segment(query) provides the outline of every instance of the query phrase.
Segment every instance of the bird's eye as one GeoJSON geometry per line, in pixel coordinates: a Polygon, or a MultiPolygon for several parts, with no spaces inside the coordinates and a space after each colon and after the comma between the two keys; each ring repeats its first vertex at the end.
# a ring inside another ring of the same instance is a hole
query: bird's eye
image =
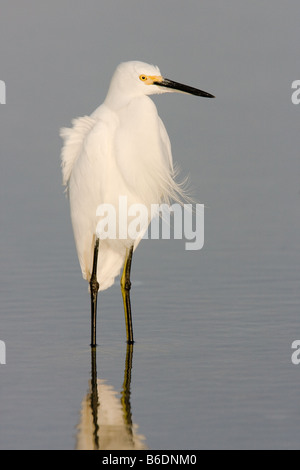
{"type": "Polygon", "coordinates": [[[146,81],[147,77],[148,76],[143,75],[139,75],[141,76],[139,77],[141,81],[146,81]]]}

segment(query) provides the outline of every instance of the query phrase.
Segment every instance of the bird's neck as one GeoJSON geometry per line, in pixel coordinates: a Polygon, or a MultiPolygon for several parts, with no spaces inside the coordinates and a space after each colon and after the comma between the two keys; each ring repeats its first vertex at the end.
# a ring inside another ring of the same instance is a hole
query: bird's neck
{"type": "Polygon", "coordinates": [[[126,106],[127,106],[130,101],[129,97],[121,93],[118,94],[114,93],[108,93],[104,103],[109,109],[113,111],[117,111],[122,108],[126,106]]]}
{"type": "Polygon", "coordinates": [[[105,99],[104,104],[113,111],[117,111],[121,109],[129,104],[131,100],[137,96],[134,90],[131,94],[129,90],[120,88],[119,83],[115,84],[113,79],[110,85],[107,95],[105,99]]]}

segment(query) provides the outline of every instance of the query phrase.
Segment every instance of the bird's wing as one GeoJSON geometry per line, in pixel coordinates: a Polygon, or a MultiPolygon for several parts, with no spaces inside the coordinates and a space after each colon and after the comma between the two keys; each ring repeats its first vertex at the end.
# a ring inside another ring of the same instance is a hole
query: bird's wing
{"type": "MultiPolygon", "coordinates": [[[[72,224],[77,252],[82,272],[84,278],[89,281],[92,269],[95,237],[98,218],[96,214],[98,206],[104,203],[107,197],[107,190],[115,182],[111,180],[111,140],[113,132],[111,128],[112,124],[110,120],[101,118],[99,112],[98,116],[78,118],[73,123],[74,128],[64,129],[61,133],[66,140],[62,152],[62,162],[63,182],[67,184],[72,224]]],[[[98,264],[97,279],[100,284],[100,290],[104,290],[114,282],[114,278],[118,275],[123,264],[126,251],[126,247],[120,247],[117,240],[105,240],[100,242],[100,254],[101,260],[98,264]]]]}
{"type": "Polygon", "coordinates": [[[167,132],[163,122],[159,116],[159,125],[161,141],[163,146],[163,153],[165,157],[166,163],[169,167],[170,171],[169,190],[169,199],[177,202],[181,204],[185,201],[190,201],[188,194],[189,189],[187,185],[188,181],[188,178],[186,178],[182,181],[177,183],[176,179],[180,172],[180,168],[176,164],[174,165],[171,148],[171,143],[167,132]]]}
{"type": "Polygon", "coordinates": [[[170,167],[171,171],[173,171],[173,160],[172,156],[171,145],[169,137],[164,124],[160,117],[159,118],[159,127],[161,139],[164,148],[163,149],[164,154],[166,157],[167,162],[170,167]]]}
{"type": "Polygon", "coordinates": [[[88,116],[84,116],[73,120],[72,122],[73,128],[62,128],[60,131],[60,135],[63,139],[64,143],[61,153],[61,162],[63,181],[63,185],[67,186],[71,175],[72,169],[82,150],[82,147],[84,140],[88,134],[95,124],[96,120],[88,116]]]}

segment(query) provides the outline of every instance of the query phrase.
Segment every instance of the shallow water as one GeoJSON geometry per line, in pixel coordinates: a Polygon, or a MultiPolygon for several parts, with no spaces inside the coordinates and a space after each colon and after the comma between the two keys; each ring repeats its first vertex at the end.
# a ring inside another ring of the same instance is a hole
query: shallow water
{"type": "MultiPolygon", "coordinates": [[[[237,249],[227,253],[209,250],[191,254],[184,251],[181,241],[144,241],[136,255],[132,275],[133,279],[132,300],[136,343],[133,348],[130,391],[130,413],[144,444],[151,449],[248,448],[298,448],[297,432],[300,422],[298,399],[299,369],[291,363],[291,344],[298,336],[299,289],[298,256],[288,251],[255,254],[237,249]]],[[[2,280],[2,304],[1,339],[5,340],[7,348],[7,365],[1,365],[1,448],[72,449],[77,447],[83,402],[90,388],[91,364],[89,341],[89,298],[85,282],[80,278],[73,249],[67,243],[56,251],[42,251],[15,273],[8,270],[2,280]]],[[[100,296],[97,360],[97,378],[108,387],[119,406],[123,387],[126,353],[124,320],[119,286],[115,285],[100,296]]],[[[105,417],[101,421],[100,431],[106,432],[105,417]]],[[[100,400],[100,415],[106,405],[100,400]]],[[[116,419],[122,415],[119,408],[116,419]]]]}

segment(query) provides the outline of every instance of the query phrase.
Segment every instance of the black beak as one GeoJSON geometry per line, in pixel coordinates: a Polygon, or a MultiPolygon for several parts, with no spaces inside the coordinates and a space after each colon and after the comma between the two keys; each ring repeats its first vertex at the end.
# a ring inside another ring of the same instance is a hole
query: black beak
{"type": "Polygon", "coordinates": [[[155,85],[179,91],[185,93],[208,98],[215,98],[215,96],[211,94],[201,90],[170,80],[166,78],[165,78],[161,81],[156,81],[152,83],[155,84],[155,85]]]}

